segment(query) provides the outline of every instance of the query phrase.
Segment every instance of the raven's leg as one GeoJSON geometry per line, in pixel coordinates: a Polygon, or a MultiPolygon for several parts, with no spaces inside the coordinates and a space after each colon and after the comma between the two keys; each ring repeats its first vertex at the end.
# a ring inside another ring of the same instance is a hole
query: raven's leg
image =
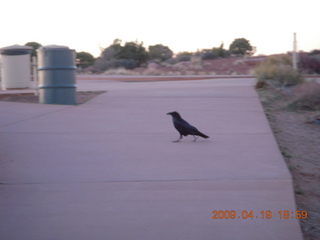
{"type": "Polygon", "coordinates": [[[198,137],[197,137],[194,135],[193,134],[194,139],[193,143],[194,142],[196,141],[198,137]]]}
{"type": "Polygon", "coordinates": [[[176,141],[172,141],[174,142],[178,142],[182,139],[182,135],[180,134],[179,140],[178,138],[176,141]]]}

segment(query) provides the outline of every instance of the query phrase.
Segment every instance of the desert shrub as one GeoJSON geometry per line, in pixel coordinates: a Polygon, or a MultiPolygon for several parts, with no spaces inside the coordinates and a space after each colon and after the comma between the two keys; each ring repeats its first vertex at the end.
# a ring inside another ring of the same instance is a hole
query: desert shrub
{"type": "Polygon", "coordinates": [[[186,70],[192,67],[192,63],[189,61],[183,61],[181,62],[180,62],[176,64],[175,64],[171,67],[176,70],[181,70],[179,71],[183,70],[186,70]]]}
{"type": "Polygon", "coordinates": [[[91,66],[91,69],[94,70],[95,73],[100,73],[108,68],[108,61],[101,57],[97,57],[93,66],[91,66]]]}
{"type": "Polygon", "coordinates": [[[296,87],[294,90],[294,95],[295,99],[290,105],[289,103],[289,108],[297,109],[310,110],[320,110],[320,84],[314,81],[315,82],[309,82],[296,87]]]}
{"type": "Polygon", "coordinates": [[[168,68],[172,68],[172,64],[171,64],[166,61],[167,62],[162,62],[158,64],[162,67],[168,68]]]}
{"type": "Polygon", "coordinates": [[[118,68],[108,69],[107,71],[103,72],[103,74],[108,75],[140,75],[140,73],[138,72],[136,72],[132,70],[126,69],[122,67],[118,68]]]}
{"type": "Polygon", "coordinates": [[[97,59],[94,66],[98,69],[102,70],[103,71],[114,68],[118,68],[133,69],[137,67],[138,67],[139,64],[137,60],[129,59],[118,59],[106,60],[102,58],[98,59],[97,59]]]}
{"type": "Polygon", "coordinates": [[[261,87],[267,82],[271,82],[274,86],[279,87],[285,87],[300,84],[303,82],[303,79],[299,72],[292,68],[292,62],[290,56],[286,55],[279,55],[277,56],[271,56],[265,61],[258,65],[255,69],[255,74],[257,78],[257,87],[261,87]]]}
{"type": "Polygon", "coordinates": [[[194,53],[187,52],[183,52],[176,55],[178,56],[176,58],[178,62],[189,61],[190,61],[193,54],[194,53]]]}
{"type": "Polygon", "coordinates": [[[206,60],[215,59],[219,57],[219,54],[217,52],[213,52],[212,49],[203,49],[199,52],[197,52],[197,55],[201,57],[203,59],[201,60],[206,60]]]}
{"type": "Polygon", "coordinates": [[[202,58],[199,56],[192,56],[190,60],[192,67],[192,69],[203,69],[202,62],[202,58]]]}
{"type": "Polygon", "coordinates": [[[164,62],[171,65],[178,63],[178,60],[175,58],[171,58],[167,60],[164,62]]]}
{"type": "Polygon", "coordinates": [[[84,70],[84,72],[89,73],[96,74],[100,74],[102,72],[101,69],[94,66],[90,66],[84,70]]]}
{"type": "Polygon", "coordinates": [[[300,58],[299,65],[303,72],[310,74],[311,74],[315,73],[320,74],[320,55],[311,54],[304,53],[300,53],[299,58],[300,58]]]}
{"type": "Polygon", "coordinates": [[[213,49],[211,50],[214,55],[220,58],[225,58],[230,56],[230,51],[225,50],[223,47],[224,46],[223,43],[222,43],[219,48],[213,47],[215,48],[211,48],[213,49]]]}
{"type": "Polygon", "coordinates": [[[207,52],[203,52],[202,57],[203,60],[207,60],[219,58],[218,57],[215,53],[211,52],[213,51],[209,51],[207,52]]]}
{"type": "Polygon", "coordinates": [[[203,60],[207,60],[219,58],[225,58],[230,56],[230,52],[224,49],[223,47],[223,43],[217,48],[218,47],[214,47],[211,49],[202,49],[202,50],[197,52],[196,55],[201,57],[203,60]]]}
{"type": "Polygon", "coordinates": [[[139,66],[139,64],[138,60],[130,59],[121,59],[117,60],[114,60],[113,63],[113,68],[117,68],[122,67],[126,69],[133,69],[139,66]]]}
{"type": "Polygon", "coordinates": [[[148,68],[143,71],[143,75],[152,76],[159,76],[163,74],[161,70],[153,68],[148,68]]]}
{"type": "Polygon", "coordinates": [[[186,61],[190,61],[191,57],[192,56],[183,55],[181,56],[179,56],[178,59],[179,62],[186,61]]]}

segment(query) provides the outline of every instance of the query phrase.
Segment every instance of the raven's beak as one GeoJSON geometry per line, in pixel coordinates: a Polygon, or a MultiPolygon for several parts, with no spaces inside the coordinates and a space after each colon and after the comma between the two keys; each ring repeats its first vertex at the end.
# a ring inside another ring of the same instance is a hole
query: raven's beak
{"type": "Polygon", "coordinates": [[[171,112],[170,112],[165,115],[171,115],[171,112]]]}

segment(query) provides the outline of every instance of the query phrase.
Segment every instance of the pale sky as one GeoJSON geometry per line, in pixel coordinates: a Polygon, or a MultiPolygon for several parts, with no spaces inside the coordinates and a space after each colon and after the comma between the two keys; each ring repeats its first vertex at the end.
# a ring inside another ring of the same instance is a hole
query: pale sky
{"type": "Polygon", "coordinates": [[[165,45],[175,52],[190,51],[194,52],[200,49],[219,47],[223,40],[226,50],[235,38],[245,38],[249,40],[252,46],[258,47],[256,55],[263,54],[284,53],[292,50],[293,42],[293,32],[297,33],[298,46],[299,50],[309,51],[315,49],[320,49],[320,33],[319,24],[320,0],[295,0],[291,1],[275,0],[194,0],[190,1],[182,0],[91,0],[87,1],[67,0],[0,0],[0,20],[1,24],[0,33],[0,47],[16,44],[23,45],[28,42],[35,41],[45,45],[64,45],[76,50],[89,52],[97,57],[100,53],[100,47],[107,47],[117,38],[122,39],[123,43],[129,41],[143,41],[146,48],[150,45],[161,44],[165,45]]]}

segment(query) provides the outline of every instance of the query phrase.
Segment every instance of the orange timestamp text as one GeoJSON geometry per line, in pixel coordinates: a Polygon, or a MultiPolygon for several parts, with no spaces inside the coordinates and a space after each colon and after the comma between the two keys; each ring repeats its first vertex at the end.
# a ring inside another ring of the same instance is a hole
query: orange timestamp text
{"type": "Polygon", "coordinates": [[[259,212],[258,212],[251,210],[247,211],[247,210],[240,211],[230,210],[216,210],[212,211],[213,215],[212,214],[212,219],[270,219],[274,218],[283,219],[305,219],[309,216],[307,211],[295,211],[283,210],[275,212],[268,210],[263,210],[259,212]]]}

